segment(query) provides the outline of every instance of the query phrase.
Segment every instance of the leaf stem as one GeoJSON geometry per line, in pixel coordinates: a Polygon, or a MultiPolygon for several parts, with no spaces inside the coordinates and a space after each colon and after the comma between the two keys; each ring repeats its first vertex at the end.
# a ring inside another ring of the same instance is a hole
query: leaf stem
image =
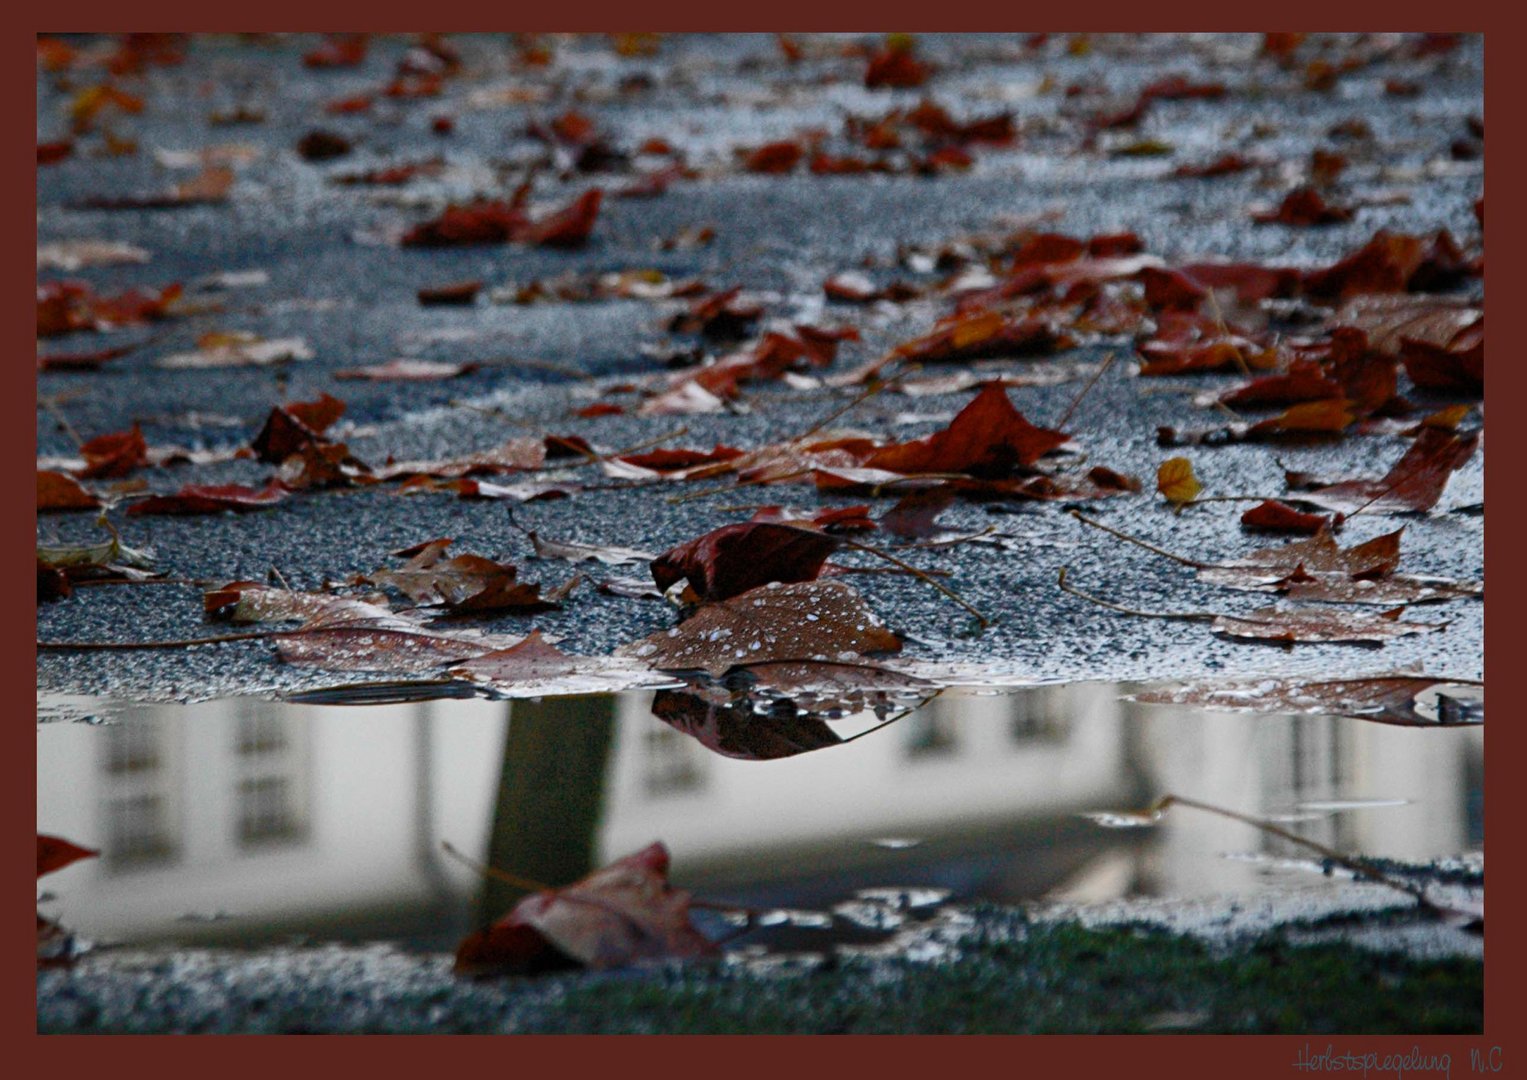
{"type": "Polygon", "coordinates": [[[1098,529],[1125,541],[1185,566],[1200,570],[1207,568],[1211,565],[1175,554],[1141,539],[1130,535],[1083,515],[1080,511],[1073,509],[1067,512],[1082,523],[1098,529]]]}

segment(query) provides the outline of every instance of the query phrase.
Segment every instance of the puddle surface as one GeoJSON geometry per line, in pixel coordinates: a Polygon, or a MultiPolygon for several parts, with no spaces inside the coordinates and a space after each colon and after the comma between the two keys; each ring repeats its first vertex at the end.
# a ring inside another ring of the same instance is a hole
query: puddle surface
{"type": "Polygon", "coordinates": [[[673,882],[706,899],[764,910],[744,934],[717,912],[696,913],[703,930],[745,952],[866,947],[968,900],[1191,898],[1335,881],[1306,850],[1240,823],[1181,809],[1154,821],[1129,814],[1167,791],[1277,821],[1283,828],[1342,852],[1416,862],[1483,849],[1483,729],[1476,724],[1425,730],[1342,717],[1244,714],[1124,700],[1138,686],[1085,684],[1017,690],[961,690],[824,701],[752,700],[668,690],[537,701],[431,700],[343,705],[232,699],[179,707],[51,698],[39,702],[37,827],[103,852],[47,877],[44,913],[94,941],[253,944],[275,940],[396,940],[415,948],[444,949],[511,906],[518,894],[449,858],[441,842],[528,879],[561,883],[660,838],[673,852],[673,882]]]}

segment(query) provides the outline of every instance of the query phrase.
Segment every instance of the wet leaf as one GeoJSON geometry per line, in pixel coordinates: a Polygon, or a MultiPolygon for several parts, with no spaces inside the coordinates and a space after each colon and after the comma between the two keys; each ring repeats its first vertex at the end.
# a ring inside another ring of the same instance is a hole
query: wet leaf
{"type": "Polygon", "coordinates": [[[475,475],[509,473],[535,469],[543,465],[546,459],[546,451],[543,439],[528,436],[514,438],[497,447],[453,458],[392,462],[374,471],[377,477],[383,480],[422,475],[439,478],[456,478],[475,475]]]}
{"type": "Polygon", "coordinates": [[[662,670],[703,670],[717,676],[740,664],[793,660],[857,661],[865,653],[899,651],[901,644],[851,587],[836,580],[765,585],[728,599],[702,605],[684,623],[621,648],[617,655],[631,656],[662,670]]]}
{"type": "Polygon", "coordinates": [[[804,582],[816,579],[826,558],[841,546],[836,538],[818,530],[764,521],[726,525],[671,549],[651,561],[650,570],[659,589],[665,591],[685,578],[700,600],[722,600],[771,582],[804,582]]]}
{"type": "Polygon", "coordinates": [[[689,921],[690,895],[668,883],[669,853],[660,842],[641,851],[617,861],[568,886],[533,893],[488,928],[470,934],[457,948],[454,971],[463,975],[533,974],[568,966],[582,966],[597,969],[619,968],[643,961],[700,957],[715,954],[717,947],[697,931],[689,921]]]}
{"type": "Polygon", "coordinates": [[[250,444],[259,460],[276,464],[282,463],[290,456],[313,444],[323,442],[323,434],[345,411],[345,402],[324,393],[317,400],[310,402],[291,402],[273,409],[261,430],[250,444]]]}
{"type": "Polygon", "coordinates": [[[239,485],[185,485],[176,493],[169,495],[154,495],[129,506],[127,513],[131,515],[197,515],[214,514],[229,511],[241,513],[267,509],[287,498],[288,492],[281,483],[273,479],[260,489],[239,485]]]}
{"type": "Polygon", "coordinates": [[[610,566],[635,565],[645,565],[656,556],[637,550],[613,546],[591,545],[542,538],[534,531],[527,533],[537,557],[549,559],[561,559],[573,562],[594,561],[610,566]]]}
{"type": "Polygon", "coordinates": [[[518,203],[486,200],[462,206],[450,206],[438,217],[416,226],[404,235],[401,242],[404,247],[432,247],[516,243],[565,247],[582,245],[588,238],[597,217],[602,195],[598,188],[592,189],[568,206],[538,220],[532,220],[518,203]]]}
{"type": "Polygon", "coordinates": [[[1311,535],[1338,527],[1344,519],[1341,515],[1325,515],[1303,512],[1282,502],[1274,500],[1265,500],[1256,506],[1244,512],[1240,519],[1242,527],[1248,530],[1279,533],[1294,533],[1311,535]]]}
{"type": "Polygon", "coordinates": [[[99,436],[88,441],[79,448],[85,463],[83,468],[75,470],[74,475],[80,478],[113,478],[125,476],[148,462],[147,445],[139,426],[136,422],[130,431],[99,436]]]}
{"type": "Polygon", "coordinates": [[[1207,709],[1267,713],[1292,713],[1345,716],[1394,724],[1426,727],[1476,723],[1483,721],[1483,686],[1421,675],[1387,675],[1371,677],[1329,680],[1273,679],[1238,682],[1202,682],[1145,691],[1131,696],[1132,700],[1153,704],[1167,704],[1207,709]]]}
{"type": "Polygon", "coordinates": [[[407,629],[411,624],[388,609],[381,597],[366,598],[322,592],[307,592],[275,587],[249,581],[234,581],[208,591],[203,596],[206,617],[242,624],[273,622],[322,620],[330,624],[349,623],[392,627],[407,629]]]}
{"type": "Polygon", "coordinates": [[[1480,432],[1458,433],[1427,426],[1385,476],[1376,480],[1350,480],[1291,493],[1290,500],[1348,514],[1358,511],[1385,513],[1423,513],[1433,508],[1441,497],[1451,475],[1472,457],[1480,441],[1480,432]]]}
{"type": "Polygon", "coordinates": [[[314,354],[304,339],[297,337],[267,340],[246,332],[203,334],[195,351],[170,354],[155,360],[155,367],[170,369],[193,370],[244,367],[260,367],[312,359],[314,354]]]}
{"type": "Polygon", "coordinates": [[[400,570],[377,570],[359,580],[376,585],[394,588],[419,604],[443,606],[457,613],[513,610],[527,613],[555,608],[556,601],[540,596],[541,585],[518,582],[515,566],[470,554],[445,557],[451,538],[432,540],[393,554],[408,560],[400,570]]]}
{"type": "Polygon", "coordinates": [[[1352,643],[1382,643],[1393,638],[1437,631],[1445,628],[1446,623],[1407,622],[1400,619],[1403,607],[1375,615],[1338,608],[1281,608],[1269,607],[1256,610],[1245,616],[1223,614],[1213,618],[1212,629],[1217,633],[1237,638],[1285,644],[1325,642],[1352,643]]]}

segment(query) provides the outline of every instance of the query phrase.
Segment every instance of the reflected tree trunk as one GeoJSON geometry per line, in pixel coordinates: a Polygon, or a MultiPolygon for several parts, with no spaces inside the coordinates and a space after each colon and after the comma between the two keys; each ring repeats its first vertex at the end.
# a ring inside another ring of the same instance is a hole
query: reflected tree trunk
{"type": "MultiPolygon", "coordinates": [[[[549,885],[565,885],[589,873],[595,867],[597,827],[601,817],[606,773],[614,734],[614,696],[512,702],[509,726],[486,859],[494,867],[549,885]]],[[[525,892],[501,881],[486,879],[478,914],[484,924],[502,916],[525,892]]]]}

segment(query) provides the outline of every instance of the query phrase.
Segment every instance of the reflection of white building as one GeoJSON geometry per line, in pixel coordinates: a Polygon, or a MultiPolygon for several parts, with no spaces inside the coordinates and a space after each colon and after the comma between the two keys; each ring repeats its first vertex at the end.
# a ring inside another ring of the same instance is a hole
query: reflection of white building
{"type": "MultiPolygon", "coordinates": [[[[649,715],[649,694],[619,698],[598,841],[602,857],[618,856],[661,837],[674,853],[676,880],[704,884],[745,883],[876,859],[881,867],[903,866],[868,840],[901,835],[929,841],[896,857],[913,860],[1029,830],[1030,843],[1074,843],[1076,812],[1134,806],[1145,795],[1173,791],[1244,810],[1281,813],[1308,801],[1358,796],[1409,798],[1408,805],[1348,811],[1297,825],[1313,838],[1350,851],[1418,858],[1478,846],[1480,826],[1466,799],[1481,790],[1482,731],[1413,731],[1332,718],[1259,718],[1118,704],[1115,686],[1091,685],[994,696],[948,693],[912,715],[847,745],[772,761],[744,761],[719,756],[649,715]]],[[[52,723],[38,727],[38,828],[104,851],[40,882],[60,899],[46,910],[87,935],[251,938],[262,928],[319,935],[357,929],[416,934],[466,921],[476,882],[471,872],[442,858],[441,839],[475,854],[487,850],[512,710],[534,705],[476,701],[358,708],[295,706],[245,700],[138,712],[111,726],[52,723]],[[213,923],[176,921],[220,912],[237,919],[213,923]]],[[[1078,890],[1093,897],[1135,891],[1189,896],[1253,886],[1260,871],[1219,857],[1225,852],[1274,850],[1252,829],[1190,811],[1175,811],[1150,836],[1132,836],[1078,890]]],[[[1126,839],[1090,837],[1097,848],[1126,839]]]]}

